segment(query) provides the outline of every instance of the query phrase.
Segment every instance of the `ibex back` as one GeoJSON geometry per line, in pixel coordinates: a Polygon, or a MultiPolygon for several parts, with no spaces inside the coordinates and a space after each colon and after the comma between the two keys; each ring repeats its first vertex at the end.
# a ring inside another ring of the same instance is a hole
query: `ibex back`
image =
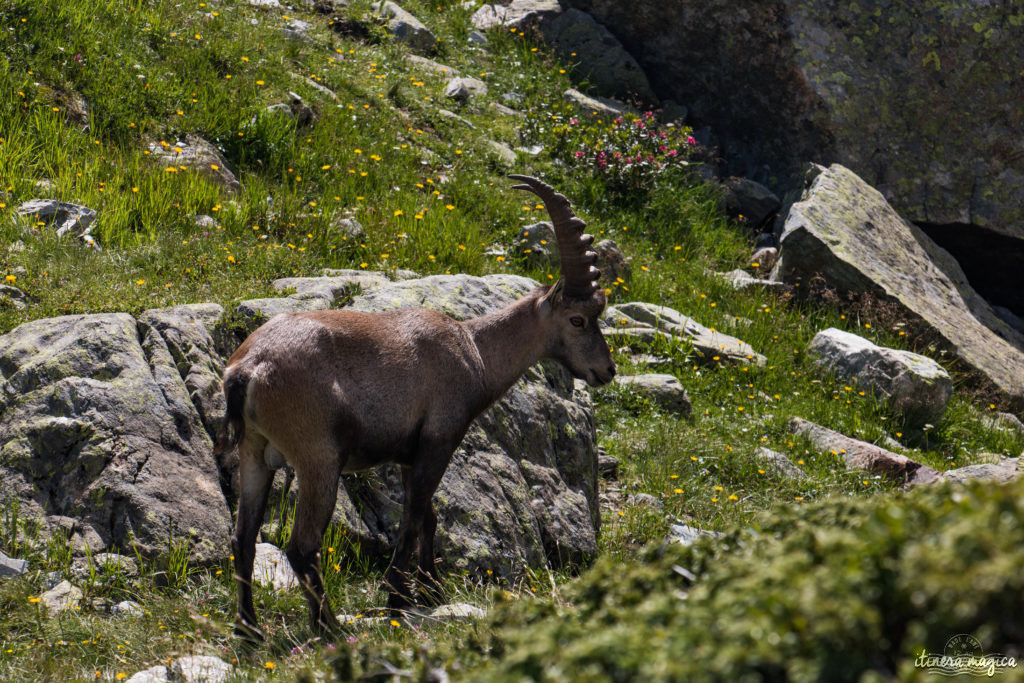
{"type": "Polygon", "coordinates": [[[412,603],[409,563],[416,553],[423,590],[434,591],[438,587],[433,548],[437,519],[431,499],[451,459],[472,421],[507,391],[529,366],[546,357],[560,361],[573,375],[597,387],[611,380],[616,370],[598,323],[606,298],[597,285],[596,253],[589,249],[593,237],[581,234],[585,223],[575,217],[566,198],[541,181],[525,176],[512,176],[543,200],[554,225],[560,251],[562,278],[553,286],[541,287],[496,312],[461,323],[430,309],[405,309],[375,314],[338,310],[278,315],[251,334],[230,358],[223,379],[228,411],[216,445],[220,453],[238,445],[240,492],[236,528],[232,541],[238,596],[237,632],[247,638],[260,639],[251,587],[256,535],[262,523],[274,467],[287,462],[296,471],[298,498],[292,534],[286,552],[307,599],[314,628],[334,630],[338,624],[324,594],[318,554],[324,532],[334,510],[340,474],[391,462],[401,465],[405,502],[394,556],[385,577],[389,608],[404,609],[412,603]]]}

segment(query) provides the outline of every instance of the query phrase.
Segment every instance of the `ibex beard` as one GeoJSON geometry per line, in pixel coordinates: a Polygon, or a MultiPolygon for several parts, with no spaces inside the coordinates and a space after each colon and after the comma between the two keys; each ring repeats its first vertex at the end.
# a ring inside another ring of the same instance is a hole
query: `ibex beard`
{"type": "Polygon", "coordinates": [[[317,553],[335,506],[340,475],[391,462],[400,466],[405,499],[394,555],[385,576],[389,608],[402,611],[412,604],[411,560],[418,555],[418,581],[429,594],[439,587],[434,551],[437,517],[431,500],[453,455],[473,420],[507,391],[529,367],[541,359],[556,359],[576,377],[598,387],[612,380],[616,369],[598,323],[607,301],[597,283],[596,254],[590,247],[594,237],[582,233],[585,224],[575,216],[567,199],[543,182],[528,176],[509,176],[542,199],[553,222],[560,253],[562,277],[552,286],[539,287],[499,311],[463,322],[427,309],[406,309],[377,313],[336,310],[279,314],[251,334],[229,359],[223,378],[228,410],[215,447],[220,455],[238,446],[239,503],[232,545],[238,597],[237,634],[252,640],[261,640],[251,590],[255,545],[272,482],[272,468],[287,462],[296,474],[298,493],[293,529],[286,553],[308,603],[314,630],[335,631],[339,626],[325,595],[317,553]]]}

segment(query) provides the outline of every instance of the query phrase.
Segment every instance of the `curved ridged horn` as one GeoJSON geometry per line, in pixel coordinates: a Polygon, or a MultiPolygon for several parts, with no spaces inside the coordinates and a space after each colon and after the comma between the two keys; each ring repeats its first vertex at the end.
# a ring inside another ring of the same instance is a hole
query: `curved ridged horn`
{"type": "Polygon", "coordinates": [[[511,174],[507,177],[522,183],[512,187],[531,192],[541,198],[552,221],[559,248],[562,275],[565,282],[565,295],[577,298],[586,298],[599,288],[597,282],[601,272],[594,266],[597,260],[597,254],[589,247],[593,242],[593,235],[582,234],[586,224],[575,215],[567,198],[539,179],[529,176],[511,174]]]}

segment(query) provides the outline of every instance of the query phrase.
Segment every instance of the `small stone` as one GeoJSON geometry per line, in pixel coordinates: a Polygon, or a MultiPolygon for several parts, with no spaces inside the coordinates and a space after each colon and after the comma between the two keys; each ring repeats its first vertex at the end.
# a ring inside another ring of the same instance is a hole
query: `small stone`
{"type": "Polygon", "coordinates": [[[455,113],[444,109],[438,109],[437,114],[446,119],[462,124],[471,130],[475,130],[476,126],[471,122],[455,113]]]}
{"type": "Polygon", "coordinates": [[[115,615],[142,616],[144,612],[140,604],[133,601],[123,601],[113,605],[110,609],[111,613],[115,615]]]}
{"type": "Polygon", "coordinates": [[[764,447],[760,447],[754,452],[754,457],[766,465],[771,470],[777,474],[789,479],[799,480],[805,478],[806,474],[798,467],[791,462],[785,455],[764,447]]]}
{"type": "Polygon", "coordinates": [[[669,534],[667,540],[670,542],[678,543],[684,546],[688,546],[692,544],[702,537],[716,538],[722,535],[722,533],[701,529],[693,526],[682,524],[671,524],[669,534]]]}
{"type": "Polygon", "coordinates": [[[486,95],[488,91],[487,84],[478,79],[466,77],[459,77],[449,80],[445,87],[444,94],[447,98],[463,103],[467,102],[472,96],[479,96],[486,95]]]}
{"type": "Polygon", "coordinates": [[[628,284],[631,278],[631,271],[632,259],[626,257],[624,253],[612,239],[604,239],[593,245],[598,257],[596,264],[601,273],[600,282],[606,286],[616,282],[628,284]]]}
{"type": "Polygon", "coordinates": [[[270,586],[279,591],[293,588],[298,586],[298,580],[285,553],[277,547],[268,543],[256,543],[253,578],[256,582],[270,586]]]}
{"type": "Polygon", "coordinates": [[[429,613],[429,618],[434,620],[459,621],[464,621],[481,619],[485,617],[487,613],[484,609],[468,603],[451,603],[453,604],[443,605],[438,607],[429,613]]]}
{"type": "Polygon", "coordinates": [[[28,298],[26,294],[19,288],[8,285],[0,285],[0,308],[5,302],[16,309],[21,310],[27,306],[28,298]]]}
{"type": "Polygon", "coordinates": [[[296,19],[292,19],[281,28],[283,35],[288,39],[299,42],[307,42],[311,40],[308,32],[312,25],[308,22],[296,19]]]}
{"type": "Polygon", "coordinates": [[[204,230],[214,230],[217,225],[217,221],[211,216],[203,214],[195,216],[194,220],[195,226],[204,230]]]}
{"type": "Polygon", "coordinates": [[[221,683],[226,680],[232,671],[232,666],[218,657],[197,655],[197,656],[182,657],[175,661],[172,667],[171,674],[174,678],[179,679],[187,683],[221,683]]]}
{"type": "Polygon", "coordinates": [[[83,579],[88,578],[93,571],[98,575],[111,572],[123,577],[136,577],[140,574],[136,561],[132,558],[113,553],[101,553],[90,556],[76,558],[71,567],[72,578],[83,579]]]}
{"type": "Polygon", "coordinates": [[[636,113],[634,109],[613,99],[586,95],[576,89],[568,89],[563,94],[563,99],[577,107],[582,114],[604,119],[620,117],[629,114],[636,113]]]}
{"type": "Polygon", "coordinates": [[[719,273],[720,277],[727,281],[732,287],[738,290],[744,290],[750,288],[756,288],[776,292],[782,294],[793,292],[793,286],[785,283],[764,279],[755,278],[744,270],[738,269],[726,273],[719,273]]]}
{"type": "Polygon", "coordinates": [[[364,239],[366,235],[365,231],[361,223],[357,219],[347,217],[338,219],[334,224],[334,228],[342,235],[351,240],[356,241],[364,239]]]}
{"type": "Polygon", "coordinates": [[[403,43],[416,50],[427,53],[433,53],[437,48],[437,38],[420,20],[394,2],[386,0],[382,2],[376,2],[371,5],[372,10],[388,20],[388,28],[395,42],[403,43]]]}
{"type": "Polygon", "coordinates": [[[80,589],[74,586],[69,581],[65,580],[59,583],[51,589],[43,593],[40,597],[42,602],[51,615],[55,615],[64,610],[71,609],[77,609],[84,595],[80,589]]]}
{"type": "Polygon", "coordinates": [[[620,462],[617,457],[604,453],[599,452],[597,461],[598,467],[598,473],[603,479],[617,480],[620,462]]]}
{"type": "Polygon", "coordinates": [[[1001,484],[1014,480],[1022,474],[1020,458],[1000,458],[997,462],[989,463],[980,463],[946,471],[941,474],[941,479],[961,483],[974,480],[983,480],[1001,484]]]}
{"type": "Polygon", "coordinates": [[[627,500],[631,505],[643,507],[648,507],[660,511],[664,509],[664,501],[648,493],[637,493],[629,496],[627,500]]]}
{"type": "Polygon", "coordinates": [[[523,113],[497,102],[492,102],[489,106],[498,113],[505,116],[516,117],[524,117],[523,113]]]}
{"type": "Polygon", "coordinates": [[[27,560],[11,558],[0,550],[0,577],[7,577],[21,575],[28,571],[29,564],[27,560]]]}
{"type": "Polygon", "coordinates": [[[468,38],[469,43],[478,47],[483,47],[489,45],[489,41],[485,34],[475,30],[469,33],[468,38]]]}
{"type": "Polygon", "coordinates": [[[140,671],[127,679],[126,683],[165,683],[169,681],[168,671],[165,666],[155,666],[148,669],[140,671]]]}
{"type": "Polygon", "coordinates": [[[664,374],[645,374],[641,375],[620,375],[615,377],[614,382],[619,385],[627,388],[633,392],[648,399],[655,404],[668,411],[680,415],[689,415],[692,409],[690,401],[685,390],[677,378],[672,375],[664,374]]]}
{"type": "Polygon", "coordinates": [[[515,165],[517,158],[516,153],[506,144],[492,140],[485,140],[485,143],[500,163],[507,167],[511,167],[515,165]]]}
{"type": "Polygon", "coordinates": [[[51,199],[37,199],[22,203],[16,211],[22,216],[28,218],[35,223],[41,223],[57,226],[56,235],[60,237],[70,232],[76,236],[81,237],[88,234],[97,217],[97,213],[94,209],[81,205],[69,203],[51,199]]]}

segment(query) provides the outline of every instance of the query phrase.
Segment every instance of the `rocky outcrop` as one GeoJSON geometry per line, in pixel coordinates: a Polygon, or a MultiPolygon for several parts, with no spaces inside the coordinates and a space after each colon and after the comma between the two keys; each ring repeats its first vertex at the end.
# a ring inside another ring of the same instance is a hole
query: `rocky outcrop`
{"type": "Polygon", "coordinates": [[[809,354],[816,359],[817,363],[841,377],[850,379],[859,386],[875,393],[887,403],[890,408],[903,416],[908,427],[919,428],[929,423],[936,424],[941,420],[953,392],[953,383],[947,372],[935,361],[925,356],[903,350],[881,347],[860,336],[830,327],[815,335],[808,349],[809,354]]]}
{"type": "Polygon", "coordinates": [[[560,14],[563,10],[558,0],[513,0],[509,3],[485,4],[472,15],[471,22],[474,27],[480,30],[487,30],[499,27],[524,31],[537,27],[544,21],[560,14]]]}
{"type": "Polygon", "coordinates": [[[165,553],[170,537],[191,541],[193,556],[203,561],[226,558],[230,518],[211,455],[211,443],[166,342],[156,327],[143,325],[125,313],[68,316],[29,322],[0,337],[0,498],[19,497],[23,513],[68,532],[79,551],[132,550],[133,544],[146,555],[165,553]]]}
{"type": "MultiPolygon", "coordinates": [[[[287,296],[243,302],[230,313],[211,303],[149,310],[135,318],[123,313],[64,317],[30,322],[0,337],[0,499],[18,497],[23,515],[41,519],[57,532],[69,534],[78,553],[137,549],[148,557],[167,551],[169,538],[189,539],[193,560],[220,560],[228,556],[229,503],[237,490],[233,457],[214,462],[210,435],[216,433],[224,409],[219,380],[227,354],[271,313],[290,310],[316,310],[349,304],[361,312],[427,306],[462,320],[497,309],[538,285],[519,276],[442,276],[393,282],[379,272],[333,271],[320,278],[287,278],[274,283],[287,296]]],[[[581,563],[595,553],[598,526],[596,440],[593,411],[587,390],[556,363],[544,363],[530,369],[501,401],[475,421],[448,470],[435,497],[440,519],[437,548],[443,565],[480,574],[487,570],[510,576],[527,567],[581,563]]],[[[397,467],[387,467],[343,477],[335,516],[361,544],[363,555],[387,557],[397,532],[403,498],[397,467]]],[[[279,555],[267,561],[266,579],[284,586],[279,555]]]]}
{"type": "Polygon", "coordinates": [[[841,165],[819,170],[800,202],[793,205],[785,223],[780,256],[772,278],[795,284],[820,274],[828,286],[841,293],[866,294],[897,304],[909,319],[926,323],[956,355],[1011,400],[1024,406],[1024,336],[1009,327],[970,286],[955,260],[915,226],[899,216],[879,192],[841,165]]]}

